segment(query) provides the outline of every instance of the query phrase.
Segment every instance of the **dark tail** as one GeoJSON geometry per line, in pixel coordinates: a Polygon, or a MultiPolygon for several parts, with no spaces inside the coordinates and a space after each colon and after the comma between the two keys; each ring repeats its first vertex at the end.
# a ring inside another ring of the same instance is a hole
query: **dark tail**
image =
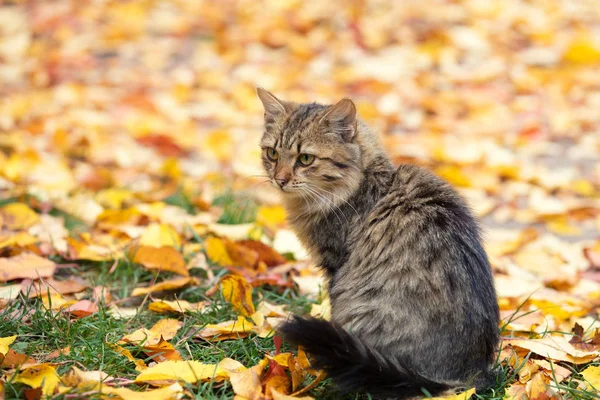
{"type": "Polygon", "coordinates": [[[353,392],[363,390],[375,397],[391,397],[398,399],[424,395],[423,388],[434,397],[452,386],[434,382],[404,367],[396,360],[392,360],[377,351],[366,346],[363,342],[340,327],[327,321],[313,318],[305,318],[295,317],[294,320],[285,323],[278,328],[285,340],[303,347],[305,351],[313,356],[316,362],[315,368],[324,370],[344,392],[353,392]]]}

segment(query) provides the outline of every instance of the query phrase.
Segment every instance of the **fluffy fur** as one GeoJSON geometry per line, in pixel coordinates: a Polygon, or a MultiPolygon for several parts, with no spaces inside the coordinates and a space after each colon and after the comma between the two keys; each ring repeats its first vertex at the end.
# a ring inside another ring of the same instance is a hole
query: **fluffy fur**
{"type": "Polygon", "coordinates": [[[356,116],[356,109],[350,100],[345,99],[332,106],[284,102],[260,88],[258,94],[265,107],[265,132],[261,140],[264,167],[275,185],[280,188],[291,225],[317,264],[324,268],[328,277],[332,309],[332,323],[310,319],[295,319],[279,329],[288,341],[304,346],[315,357],[319,367],[325,369],[341,389],[347,391],[364,390],[374,395],[402,399],[420,394],[423,387],[433,395],[450,387],[474,384],[483,389],[493,383],[494,375],[490,369],[498,341],[499,312],[489,263],[482,246],[478,226],[466,204],[451,186],[427,170],[404,164],[395,170],[376,138],[356,116]],[[306,159],[312,160],[307,166],[302,161],[306,159]]]}

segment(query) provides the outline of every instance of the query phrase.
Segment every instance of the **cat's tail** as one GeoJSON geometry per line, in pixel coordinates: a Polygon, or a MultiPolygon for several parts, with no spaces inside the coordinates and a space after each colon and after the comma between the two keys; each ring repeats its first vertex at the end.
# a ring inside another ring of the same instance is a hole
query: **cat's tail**
{"type": "Polygon", "coordinates": [[[393,360],[366,345],[359,339],[340,327],[322,319],[294,317],[296,318],[281,325],[277,329],[287,341],[303,347],[305,351],[313,356],[315,360],[316,368],[324,370],[334,381],[343,392],[350,392],[363,390],[376,397],[385,397],[389,396],[395,399],[400,399],[425,395],[424,389],[433,396],[439,395],[453,386],[432,381],[405,367],[397,360],[393,360]]]}

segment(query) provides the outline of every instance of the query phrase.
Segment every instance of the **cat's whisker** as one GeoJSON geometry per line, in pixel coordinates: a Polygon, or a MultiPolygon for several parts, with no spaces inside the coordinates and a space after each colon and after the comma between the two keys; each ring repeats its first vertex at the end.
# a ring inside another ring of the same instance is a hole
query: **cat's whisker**
{"type": "Polygon", "coordinates": [[[360,215],[356,209],[346,200],[342,197],[338,195],[332,191],[326,190],[328,189],[314,187],[315,190],[321,190],[321,191],[336,197],[346,204],[353,210],[356,215],[360,220],[360,215]]]}
{"type": "MultiPolygon", "coordinates": [[[[334,214],[340,223],[340,225],[344,223],[340,217],[337,210],[335,205],[332,201],[316,191],[312,188],[308,186],[304,187],[311,193],[312,193],[318,198],[324,201],[324,203],[334,214]]],[[[346,221],[346,223],[350,223],[349,222],[343,213],[340,212],[342,216],[346,221]]]]}
{"type": "Polygon", "coordinates": [[[311,187],[310,189],[314,191],[316,193],[322,198],[326,201],[330,208],[336,215],[341,214],[346,221],[348,224],[349,222],[347,218],[343,212],[332,200],[328,198],[324,195],[318,192],[316,187],[311,187]]]}

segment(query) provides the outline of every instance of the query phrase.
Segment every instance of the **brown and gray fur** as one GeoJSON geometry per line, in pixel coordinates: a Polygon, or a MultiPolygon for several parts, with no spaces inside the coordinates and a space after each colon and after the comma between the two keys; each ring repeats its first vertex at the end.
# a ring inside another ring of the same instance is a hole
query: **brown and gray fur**
{"type": "Polygon", "coordinates": [[[406,398],[422,395],[425,388],[432,395],[454,387],[474,385],[484,389],[494,384],[495,375],[491,368],[498,341],[499,314],[490,266],[481,242],[478,226],[466,204],[450,185],[425,169],[407,164],[395,169],[374,135],[358,118],[353,102],[346,98],[334,105],[302,104],[281,101],[260,87],[257,92],[265,108],[265,131],[261,141],[264,168],[275,186],[279,188],[291,225],[315,262],[323,267],[328,278],[332,310],[332,322],[308,318],[296,318],[279,329],[286,340],[302,346],[316,358],[317,366],[324,369],[343,391],[365,391],[377,397],[406,398]],[[300,154],[311,154],[315,158],[308,167],[300,164],[300,154]],[[277,160],[271,160],[266,152],[270,147],[276,151],[277,160]]]}

